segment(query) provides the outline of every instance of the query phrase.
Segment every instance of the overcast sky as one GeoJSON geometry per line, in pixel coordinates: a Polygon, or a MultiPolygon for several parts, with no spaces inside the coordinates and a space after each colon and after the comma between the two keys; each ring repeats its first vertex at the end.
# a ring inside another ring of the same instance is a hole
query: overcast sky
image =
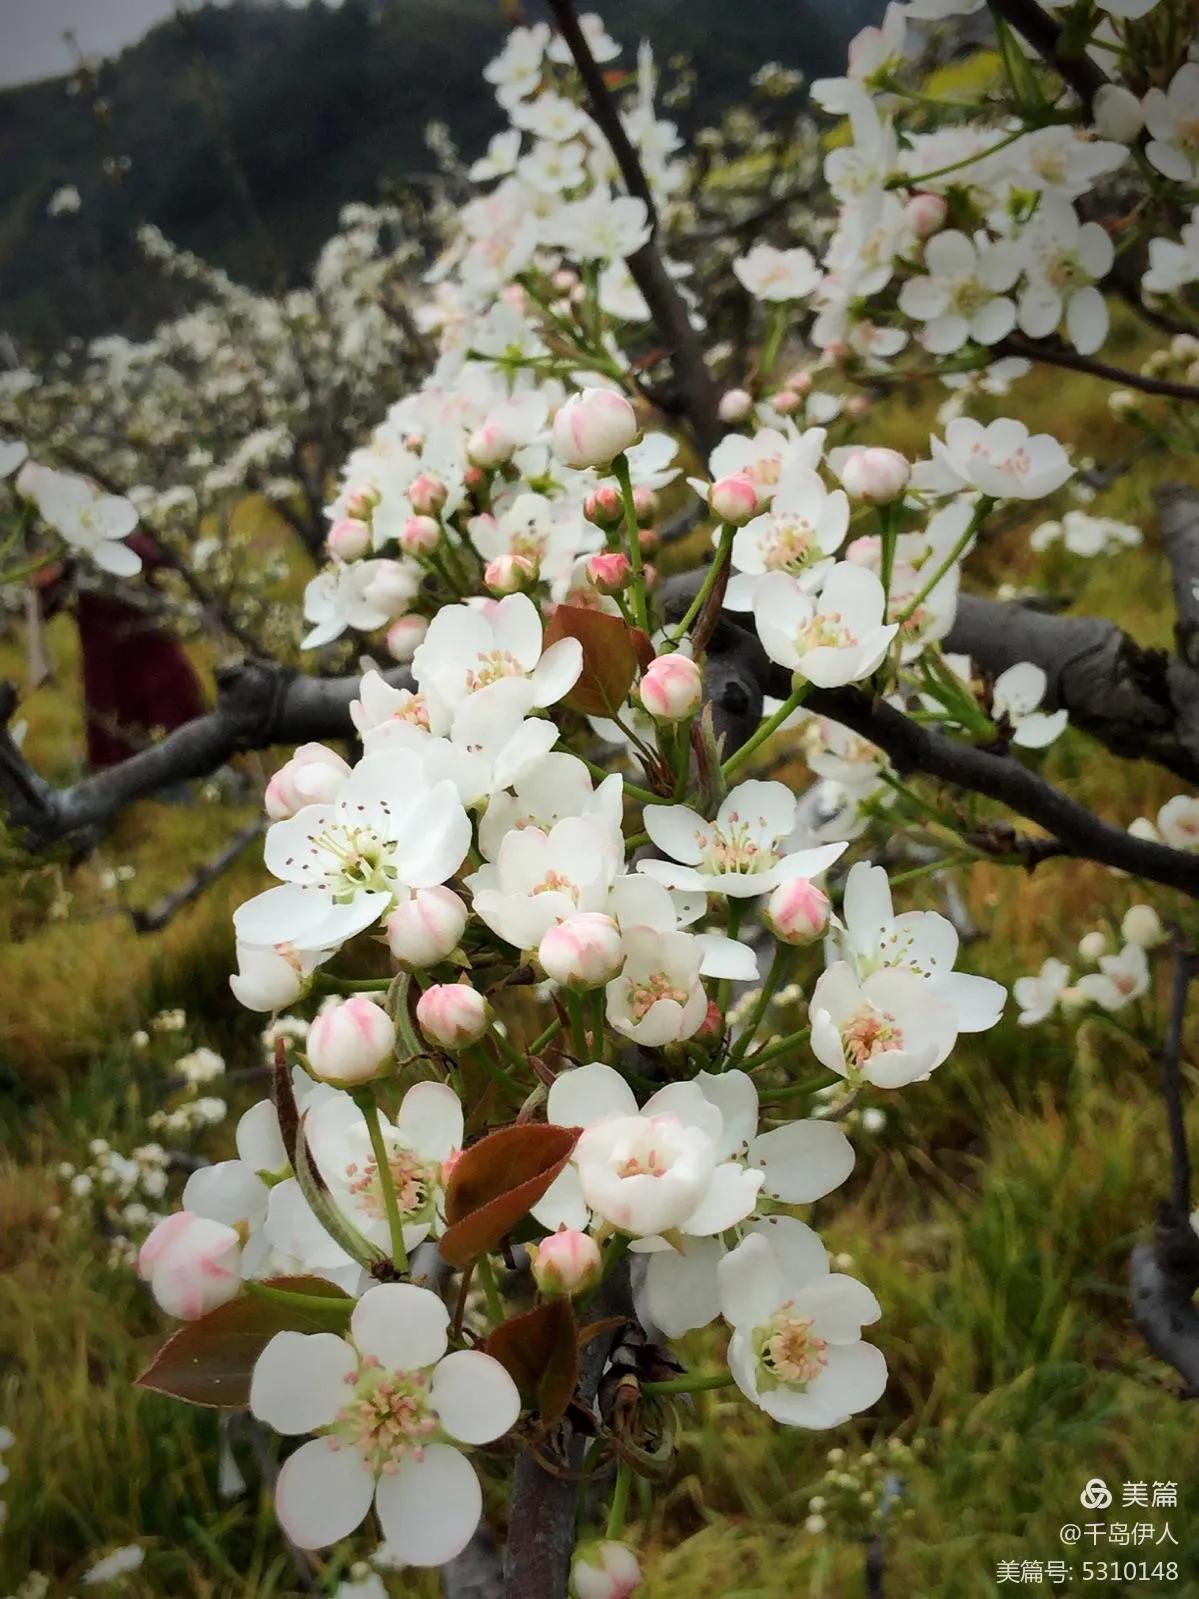
{"type": "Polygon", "coordinates": [[[65,29],[73,30],[85,55],[109,56],[143,36],[150,27],[176,11],[175,0],[0,0],[0,85],[66,74],[74,63],[62,36],[65,29]]]}

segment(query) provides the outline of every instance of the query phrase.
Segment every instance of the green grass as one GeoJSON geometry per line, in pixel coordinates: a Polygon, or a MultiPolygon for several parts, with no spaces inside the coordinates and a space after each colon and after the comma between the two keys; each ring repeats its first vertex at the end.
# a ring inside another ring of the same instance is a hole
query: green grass
{"type": "MultiPolygon", "coordinates": [[[[875,1525],[883,1460],[894,1466],[899,1493],[884,1528],[888,1595],[964,1599],[995,1593],[996,1561],[1069,1559],[1078,1576],[1059,1593],[1199,1595],[1194,1413],[1131,1326],[1125,1285],[1128,1253],[1150,1221],[1169,1166],[1151,1046],[1160,1033],[1161,993],[1116,1019],[1020,1030],[1011,1017],[982,1039],[965,1038],[930,1082],[882,1099],[888,1122],[879,1134],[855,1133],[859,1159],[851,1184],[816,1209],[815,1222],[879,1296],[885,1314],[875,1333],[892,1375],[878,1409],[832,1435],[777,1429],[727,1392],[702,1394],[682,1410],[681,1451],[669,1482],[633,1499],[629,1521],[647,1572],[647,1599],[850,1599],[864,1592],[864,1541],[875,1525]],[[1078,1505],[1082,1484],[1099,1474],[1111,1481],[1177,1481],[1180,1510],[1126,1513],[1170,1526],[1180,1546],[1109,1551],[1123,1558],[1177,1558],[1183,1571],[1177,1584],[1081,1584],[1082,1549],[1062,1550],[1058,1527],[1095,1518],[1078,1505]],[[825,1531],[806,1531],[812,1496],[824,1499],[825,1531]]],[[[0,910],[5,979],[0,989],[0,1140],[0,1421],[13,1429],[0,1592],[13,1590],[30,1568],[50,1572],[64,1597],[94,1554],[136,1540],[147,1561],[123,1591],[150,1599],[192,1595],[270,1599],[299,1592],[264,1492],[226,1501],[217,1493],[215,1417],[137,1391],[131,1382],[165,1327],[129,1273],[109,1265],[103,1237],[47,1213],[62,1200],[58,1161],[82,1162],[93,1136],[123,1149],[142,1140],[172,1051],[135,1049],[131,1034],[162,1006],[185,1006],[194,1039],[222,1048],[232,1069],[259,1061],[255,1027],[228,999],[229,909],[263,880],[253,855],[159,936],[139,938],[102,880],[103,866],[135,865],[124,895],[144,904],[177,882],[247,813],[215,802],[186,807],[143,804],[123,819],[98,860],[28,875],[0,910]]],[[[1099,497],[1094,509],[1141,522],[1147,550],[1084,563],[1059,553],[1035,564],[1027,533],[1050,512],[1038,506],[977,553],[970,576],[981,584],[1037,582],[1068,598],[1071,608],[1111,616],[1147,643],[1169,643],[1168,582],[1150,511],[1152,486],[1177,465],[1151,458],[1099,497]]],[[[1136,895],[1130,882],[1096,867],[1051,860],[1033,874],[981,864],[963,880],[973,916],[988,936],[967,948],[964,963],[1008,982],[1054,953],[1069,959],[1080,932],[1116,920],[1136,895]]],[[[1047,756],[1046,771],[1121,825],[1152,811],[1180,785],[1154,767],[1117,761],[1072,732],[1047,756]]],[[[1111,418],[1096,387],[1069,374],[1043,373],[1031,386],[1020,413],[1106,461],[1129,454],[1137,435],[1111,418]]],[[[78,766],[80,739],[69,623],[53,627],[61,675],[29,702],[30,753],[43,769],[65,780],[78,766]]],[[[928,435],[930,396],[880,406],[862,432],[916,450],[928,435]]],[[[369,1535],[323,1567],[327,1587],[373,1544],[369,1535]]],[[[389,1577],[391,1594],[432,1598],[433,1578],[389,1577]]],[[[215,1156],[228,1149],[229,1127],[205,1133],[201,1147],[215,1156]]],[[[719,1352],[716,1332],[690,1341],[696,1362],[719,1352]]],[[[934,905],[936,889],[921,883],[913,901],[934,905]]],[[[5,645],[0,674],[21,669],[5,645]]]]}

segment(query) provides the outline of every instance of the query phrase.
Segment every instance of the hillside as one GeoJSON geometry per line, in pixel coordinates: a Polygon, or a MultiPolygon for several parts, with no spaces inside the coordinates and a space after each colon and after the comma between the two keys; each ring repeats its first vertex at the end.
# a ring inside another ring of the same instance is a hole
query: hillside
{"type": "MultiPolygon", "coordinates": [[[[199,8],[186,25],[168,21],[100,68],[100,89],[110,108],[109,148],[130,159],[121,183],[104,176],[105,136],[93,120],[89,95],[71,94],[67,77],[0,92],[0,328],[24,344],[46,345],[112,330],[142,334],[179,305],[180,291],[146,267],[129,241],[137,221],[152,220],[170,237],[253,284],[266,285],[275,271],[296,282],[348,199],[374,199],[388,179],[428,166],[422,131],[433,118],[449,119],[465,151],[474,153],[496,125],[496,110],[478,75],[505,30],[500,0],[348,0],[336,9],[314,0],[302,11],[276,0],[237,0],[232,6],[199,8]],[[234,191],[224,150],[226,132],[272,242],[274,262],[234,191]],[[50,196],[67,183],[79,188],[83,207],[71,216],[47,217],[50,196]]],[[[686,51],[698,70],[703,118],[742,93],[747,77],[769,56],[818,76],[842,59],[845,41],[879,6],[856,0],[832,12],[816,0],[745,0],[733,9],[723,0],[612,0],[603,10],[610,28],[629,46],[648,36],[663,57],[686,51]]]]}

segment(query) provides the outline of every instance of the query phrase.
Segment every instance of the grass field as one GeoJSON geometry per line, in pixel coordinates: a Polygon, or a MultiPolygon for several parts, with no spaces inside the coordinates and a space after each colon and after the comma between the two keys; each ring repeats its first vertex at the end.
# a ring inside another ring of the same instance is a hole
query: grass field
{"type": "MultiPolygon", "coordinates": [[[[1125,1268],[1167,1182],[1166,1135],[1151,1049],[1161,1030],[1160,993],[1111,1018],[1019,1030],[1013,1012],[983,1040],[964,1039],[933,1080],[886,1099],[883,1130],[858,1133],[855,1177],[812,1218],[881,1299],[885,1317],[874,1331],[892,1375],[878,1409],[832,1436],[777,1429],[725,1392],[695,1396],[672,1485],[634,1499],[630,1522],[646,1567],[648,1599],[847,1599],[865,1592],[866,1540],[882,1528],[886,1593],[899,1599],[969,1599],[998,1592],[997,1562],[1042,1562],[1019,1585],[1075,1594],[1199,1595],[1195,1408],[1177,1399],[1174,1374],[1148,1355],[1130,1322],[1125,1268]],[[1079,1506],[1080,1489],[1093,1476],[1125,1482],[1176,1482],[1179,1509],[1129,1509],[1125,1519],[1168,1526],[1178,1546],[1063,1547],[1059,1527],[1097,1518],[1079,1506]],[[1178,1581],[1083,1580],[1083,1560],[1177,1560],[1178,1581]],[[1075,1576],[1053,1588],[1043,1566],[1065,1559],[1075,1576]]],[[[222,1051],[232,1072],[260,1063],[257,1027],[228,998],[229,909],[263,880],[254,850],[160,935],[138,936],[121,906],[154,901],[252,813],[216,798],[191,805],[142,804],[127,814],[96,856],[80,865],[9,873],[0,917],[4,975],[0,987],[0,1423],[12,1430],[0,1555],[0,1593],[16,1592],[31,1570],[49,1574],[51,1596],[73,1594],[93,1558],[131,1542],[145,1550],[143,1566],[111,1589],[135,1596],[279,1596],[299,1591],[252,1458],[237,1452],[251,1489],[229,1500],[218,1493],[216,1419],[133,1389],[132,1379],[163,1332],[162,1319],[57,1172],[61,1162],[85,1166],[95,1137],[122,1151],[145,1141],[174,1057],[200,1042],[222,1051]],[[185,1009],[187,1032],[134,1041],[158,1011],[185,1009]]],[[[1078,936],[1146,897],[1170,914],[1169,894],[1147,894],[1099,868],[1051,860],[1035,873],[978,865],[961,879],[980,937],[964,964],[1009,983],[1053,953],[1070,960],[1078,936]]],[[[1042,582],[1080,610],[1113,617],[1146,643],[1169,643],[1168,583],[1152,519],[1150,490],[1174,466],[1151,457],[1101,495],[1093,509],[1140,523],[1147,550],[1085,562],[1060,554],[1034,564],[1027,536],[1042,508],[977,554],[970,573],[988,584],[1042,582]]],[[[1179,786],[1159,769],[1117,761],[1072,731],[1046,757],[1048,773],[1117,824],[1154,811],[1179,786]]],[[[1104,462],[1129,454],[1137,434],[1111,419],[1098,388],[1053,372],[1036,378],[1020,414],[1104,462]]],[[[30,756],[50,776],[69,778],[81,745],[70,623],[52,628],[59,672],[28,704],[30,756]]],[[[928,435],[929,403],[924,399],[880,410],[872,436],[918,453],[928,435]]],[[[230,1118],[189,1145],[216,1157],[228,1149],[233,1117],[255,1088],[229,1084],[230,1118]]],[[[367,1538],[322,1564],[324,1592],[374,1546],[367,1538]]],[[[390,1575],[388,1592],[418,1598],[438,1591],[432,1578],[390,1575]]],[[[15,645],[0,644],[0,676],[23,671],[15,645]]],[[[913,885],[914,903],[936,905],[936,885],[913,885]]],[[[1192,1090],[1197,1029],[1191,1019],[1186,1060],[1192,1090]]]]}

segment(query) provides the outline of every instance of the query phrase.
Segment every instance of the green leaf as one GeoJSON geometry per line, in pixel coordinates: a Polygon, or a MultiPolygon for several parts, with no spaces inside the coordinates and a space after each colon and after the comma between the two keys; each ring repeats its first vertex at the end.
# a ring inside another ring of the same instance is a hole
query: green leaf
{"type": "Polygon", "coordinates": [[[324,1279],[311,1276],[269,1278],[259,1285],[280,1295],[276,1298],[246,1292],[179,1330],[161,1346],[147,1370],[136,1380],[138,1386],[198,1405],[228,1409],[247,1407],[253,1367],[264,1346],[281,1330],[308,1333],[338,1331],[348,1324],[355,1301],[341,1289],[324,1279]]]}
{"type": "Polygon", "coordinates": [[[1048,104],[1033,65],[1023,51],[1013,31],[1001,17],[994,14],[993,18],[1005,72],[1017,108],[1026,115],[1039,119],[1048,108],[1048,104]]]}
{"type": "Polygon", "coordinates": [[[461,1268],[492,1248],[537,1204],[569,1159],[581,1131],[543,1124],[526,1124],[504,1128],[480,1140],[459,1157],[446,1188],[445,1211],[448,1227],[439,1244],[440,1253],[452,1265],[461,1268]]]}

